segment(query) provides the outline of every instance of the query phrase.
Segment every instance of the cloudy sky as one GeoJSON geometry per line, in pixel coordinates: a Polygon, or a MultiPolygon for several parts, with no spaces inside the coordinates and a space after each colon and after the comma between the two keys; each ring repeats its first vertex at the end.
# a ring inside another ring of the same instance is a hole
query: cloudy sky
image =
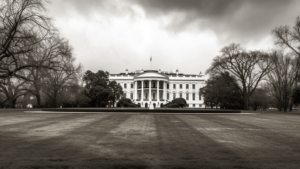
{"type": "Polygon", "coordinates": [[[183,0],[52,0],[48,7],[49,13],[54,20],[55,26],[60,30],[61,36],[69,40],[74,49],[74,53],[78,62],[82,63],[85,69],[94,71],[103,70],[113,73],[118,73],[123,72],[127,69],[133,71],[140,69],[150,69],[150,56],[152,56],[152,69],[159,69],[167,71],[179,69],[181,73],[197,74],[206,70],[210,65],[214,57],[220,54],[221,48],[231,43],[238,43],[248,50],[269,50],[274,47],[271,32],[276,26],[285,25],[293,25],[297,16],[300,16],[300,1],[293,0],[183,0]]]}

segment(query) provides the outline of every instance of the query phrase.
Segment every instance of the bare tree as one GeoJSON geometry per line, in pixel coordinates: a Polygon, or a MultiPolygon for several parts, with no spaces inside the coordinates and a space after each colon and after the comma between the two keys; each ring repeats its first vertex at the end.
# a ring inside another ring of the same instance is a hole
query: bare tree
{"type": "Polygon", "coordinates": [[[285,54],[281,51],[274,51],[271,56],[271,57],[273,64],[273,69],[268,74],[268,81],[273,90],[272,94],[276,99],[276,101],[278,105],[279,110],[283,109],[285,113],[288,109],[288,108],[292,106],[292,96],[293,86],[296,82],[296,78],[295,78],[299,71],[299,58],[295,58],[291,53],[285,54]]]}
{"type": "Polygon", "coordinates": [[[267,73],[271,70],[272,66],[272,62],[271,62],[268,54],[258,51],[253,51],[247,52],[237,44],[231,44],[225,47],[221,50],[222,54],[221,56],[217,56],[213,61],[212,66],[206,72],[212,75],[219,73],[223,73],[226,71],[228,72],[236,78],[240,93],[242,94],[244,102],[244,110],[249,108],[248,102],[250,97],[257,87],[259,83],[267,73]]]}
{"type": "Polygon", "coordinates": [[[36,67],[43,66],[36,62],[30,62],[30,55],[28,55],[29,52],[34,50],[41,41],[54,30],[51,24],[51,18],[46,17],[45,13],[46,9],[45,9],[43,0],[4,0],[0,5],[0,71],[0,78],[5,78],[15,76],[21,78],[18,72],[24,69],[31,67],[36,67]]]}
{"type": "Polygon", "coordinates": [[[10,108],[15,108],[15,105],[18,98],[19,97],[23,95],[26,95],[25,84],[26,82],[27,81],[9,77],[1,81],[4,83],[0,83],[0,92],[4,94],[6,97],[7,98],[3,101],[1,102],[5,102],[5,101],[9,102],[10,108]]]}
{"type": "MultiPolygon", "coordinates": [[[[275,44],[283,48],[284,49],[288,49],[288,54],[286,55],[294,55],[300,58],[300,17],[299,15],[296,19],[295,25],[291,28],[291,27],[287,25],[283,26],[276,27],[272,32],[273,35],[275,39],[275,44]]],[[[296,73],[298,74],[294,76],[296,82],[294,83],[295,85],[295,90],[297,87],[297,81],[300,80],[296,78],[299,77],[299,72],[296,73]]],[[[300,62],[299,64],[300,59],[296,59],[297,65],[299,68],[300,62]]],[[[277,79],[278,83],[280,83],[281,79],[277,79]]],[[[290,110],[292,110],[292,105],[290,105],[290,110]]],[[[288,66],[288,62],[287,65],[284,66],[288,66]]]]}
{"type": "Polygon", "coordinates": [[[37,103],[37,107],[40,108],[41,104],[41,94],[42,86],[43,86],[45,82],[44,83],[45,72],[47,72],[47,68],[48,69],[57,70],[55,69],[61,70],[60,66],[65,66],[60,64],[60,59],[62,59],[62,57],[65,57],[64,52],[65,52],[62,47],[67,41],[62,39],[57,36],[53,36],[46,39],[40,43],[39,48],[36,49],[29,53],[33,59],[33,61],[34,61],[41,65],[48,65],[50,66],[46,68],[42,66],[38,67],[32,67],[28,68],[29,76],[30,79],[26,79],[32,85],[26,90],[30,93],[33,94],[36,98],[37,103]]]}
{"type": "Polygon", "coordinates": [[[58,98],[62,95],[62,91],[67,89],[66,87],[71,84],[76,83],[78,80],[77,73],[79,73],[81,69],[81,65],[75,66],[75,59],[72,54],[72,50],[68,43],[66,42],[60,45],[59,49],[61,52],[58,58],[55,59],[59,60],[59,65],[55,67],[57,68],[55,69],[49,69],[45,70],[45,78],[44,76],[45,83],[42,88],[43,92],[47,95],[49,101],[53,107],[57,107],[58,102],[58,98]]]}
{"type": "Polygon", "coordinates": [[[296,19],[296,23],[295,23],[294,27],[290,28],[289,26],[280,26],[275,28],[272,32],[275,38],[275,44],[279,45],[279,46],[288,48],[300,58],[300,17],[299,15],[296,19]]]}

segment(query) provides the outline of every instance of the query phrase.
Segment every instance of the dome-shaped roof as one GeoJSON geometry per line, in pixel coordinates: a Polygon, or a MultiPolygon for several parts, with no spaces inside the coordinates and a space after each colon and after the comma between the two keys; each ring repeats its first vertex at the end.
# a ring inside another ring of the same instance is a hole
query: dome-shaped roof
{"type": "Polygon", "coordinates": [[[155,79],[160,79],[164,80],[163,79],[167,80],[169,79],[168,76],[160,73],[157,72],[159,71],[152,70],[154,71],[150,70],[145,70],[144,72],[135,76],[134,79],[150,79],[148,80],[155,79]]]}

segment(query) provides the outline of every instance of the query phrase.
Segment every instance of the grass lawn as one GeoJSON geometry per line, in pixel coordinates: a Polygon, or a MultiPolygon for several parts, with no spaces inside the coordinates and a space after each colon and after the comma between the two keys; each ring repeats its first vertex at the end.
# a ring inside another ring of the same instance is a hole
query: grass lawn
{"type": "Polygon", "coordinates": [[[156,168],[166,169],[171,168],[177,169],[184,168],[278,168],[300,168],[300,114],[264,113],[258,114],[202,115],[154,115],[132,114],[111,114],[107,113],[97,114],[44,114],[24,113],[20,111],[9,111],[1,110],[0,117],[0,169],[15,168],[35,169],[42,168],[57,169],[80,168],[103,168],[122,169],[129,168],[133,169],[156,168]]]}

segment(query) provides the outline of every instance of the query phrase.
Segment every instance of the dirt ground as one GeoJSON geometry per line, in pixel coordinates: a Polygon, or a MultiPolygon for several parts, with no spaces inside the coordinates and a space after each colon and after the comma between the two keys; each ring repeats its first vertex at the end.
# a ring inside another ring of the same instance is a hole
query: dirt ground
{"type": "Polygon", "coordinates": [[[172,168],[176,169],[187,168],[276,168],[300,168],[300,114],[267,113],[251,114],[187,115],[182,114],[174,115],[118,114],[103,113],[99,114],[48,114],[26,113],[19,111],[7,111],[1,110],[0,117],[0,169],[15,168],[35,169],[44,168],[50,169],[89,168],[133,169],[156,168],[164,169],[172,168]]]}

